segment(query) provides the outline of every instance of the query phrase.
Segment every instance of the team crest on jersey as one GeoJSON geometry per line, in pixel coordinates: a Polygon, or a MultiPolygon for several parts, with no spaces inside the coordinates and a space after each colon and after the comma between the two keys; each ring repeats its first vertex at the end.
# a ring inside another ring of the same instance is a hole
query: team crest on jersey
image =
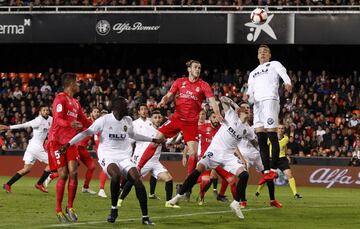
{"type": "Polygon", "coordinates": [[[58,104],[56,107],[56,111],[58,112],[62,112],[62,108],[63,110],[62,105],[63,104],[58,104]]]}
{"type": "Polygon", "coordinates": [[[186,82],[182,82],[182,88],[185,88],[186,84],[186,82]]]}
{"type": "Polygon", "coordinates": [[[270,118],[268,118],[267,121],[268,125],[272,125],[274,123],[274,119],[270,118]]]}
{"type": "Polygon", "coordinates": [[[123,128],[125,132],[126,132],[128,128],[125,124],[124,127],[125,128],[123,128]]]}
{"type": "Polygon", "coordinates": [[[211,132],[211,127],[208,127],[206,130],[207,134],[210,134],[211,132]]]}
{"type": "Polygon", "coordinates": [[[198,92],[200,92],[200,88],[198,87],[196,87],[195,91],[198,92]]]}
{"type": "Polygon", "coordinates": [[[247,132],[245,128],[243,131],[243,135],[246,135],[247,132]]]}

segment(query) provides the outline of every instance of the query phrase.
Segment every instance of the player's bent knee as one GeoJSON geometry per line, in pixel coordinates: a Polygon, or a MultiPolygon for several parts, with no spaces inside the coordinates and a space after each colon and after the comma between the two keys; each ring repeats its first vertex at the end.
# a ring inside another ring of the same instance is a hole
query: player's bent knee
{"type": "Polygon", "coordinates": [[[202,172],[206,170],[206,168],[204,164],[200,163],[198,163],[196,169],[197,170],[200,172],[202,172]]]}

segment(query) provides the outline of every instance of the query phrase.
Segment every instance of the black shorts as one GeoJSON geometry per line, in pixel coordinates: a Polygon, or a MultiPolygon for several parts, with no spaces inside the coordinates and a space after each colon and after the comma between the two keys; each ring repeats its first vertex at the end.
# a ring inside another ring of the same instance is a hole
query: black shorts
{"type": "Polygon", "coordinates": [[[289,162],[289,161],[286,157],[282,157],[278,159],[277,167],[278,165],[278,167],[282,172],[288,169],[290,169],[289,162]]]}

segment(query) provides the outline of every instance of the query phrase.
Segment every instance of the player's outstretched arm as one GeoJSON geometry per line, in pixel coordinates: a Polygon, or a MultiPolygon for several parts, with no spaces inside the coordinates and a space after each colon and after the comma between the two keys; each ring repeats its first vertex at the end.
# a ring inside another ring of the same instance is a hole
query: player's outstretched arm
{"type": "Polygon", "coordinates": [[[223,122],[224,120],[224,119],[221,114],[220,111],[219,105],[218,104],[215,99],[215,97],[210,97],[209,100],[210,105],[212,108],[215,114],[217,119],[219,122],[223,122]]]}
{"type": "Polygon", "coordinates": [[[221,102],[225,112],[229,110],[231,107],[236,110],[240,109],[240,107],[232,100],[228,97],[224,96],[223,95],[220,99],[221,102]]]}
{"type": "Polygon", "coordinates": [[[248,170],[248,167],[246,159],[244,157],[240,151],[238,147],[236,147],[235,154],[241,161],[245,166],[245,169],[248,170]]]}
{"type": "Polygon", "coordinates": [[[9,130],[10,130],[10,127],[5,125],[0,125],[0,131],[9,130]]]}
{"type": "Polygon", "coordinates": [[[168,92],[161,100],[158,105],[159,107],[163,107],[173,98],[173,94],[172,92],[168,92]]]}

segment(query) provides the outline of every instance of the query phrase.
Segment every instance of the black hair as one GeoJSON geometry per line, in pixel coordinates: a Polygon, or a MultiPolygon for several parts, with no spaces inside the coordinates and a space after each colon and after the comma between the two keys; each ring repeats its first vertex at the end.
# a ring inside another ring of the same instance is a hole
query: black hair
{"type": "Polygon", "coordinates": [[[72,84],[75,80],[76,83],[76,74],[72,73],[64,73],[62,76],[62,84],[64,88],[66,88],[71,85],[71,82],[72,84]]]}
{"type": "Polygon", "coordinates": [[[124,97],[120,96],[113,98],[111,102],[111,109],[112,111],[117,110],[126,109],[127,111],[127,101],[124,97]]]}
{"type": "Polygon", "coordinates": [[[138,104],[136,109],[138,110],[136,111],[140,111],[141,107],[144,106],[147,108],[147,104],[143,103],[140,103],[138,104]]]}
{"type": "Polygon", "coordinates": [[[192,67],[190,66],[194,63],[200,64],[200,62],[196,60],[190,60],[186,62],[186,67],[192,67]]]}
{"type": "Polygon", "coordinates": [[[158,114],[162,115],[161,111],[159,109],[155,109],[151,112],[151,116],[156,115],[154,114],[158,114]]]}

